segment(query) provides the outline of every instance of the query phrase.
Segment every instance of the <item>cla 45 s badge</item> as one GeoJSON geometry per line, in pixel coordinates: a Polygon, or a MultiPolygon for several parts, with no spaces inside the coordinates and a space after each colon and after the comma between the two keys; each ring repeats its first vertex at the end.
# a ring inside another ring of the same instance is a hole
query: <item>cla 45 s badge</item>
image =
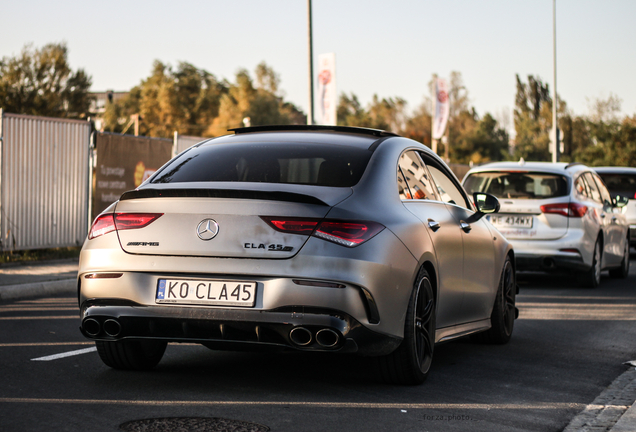
{"type": "Polygon", "coordinates": [[[293,250],[293,246],[287,246],[279,244],[270,244],[268,245],[260,243],[256,244],[257,243],[244,243],[244,249],[263,249],[267,251],[282,252],[289,252],[293,250]]]}

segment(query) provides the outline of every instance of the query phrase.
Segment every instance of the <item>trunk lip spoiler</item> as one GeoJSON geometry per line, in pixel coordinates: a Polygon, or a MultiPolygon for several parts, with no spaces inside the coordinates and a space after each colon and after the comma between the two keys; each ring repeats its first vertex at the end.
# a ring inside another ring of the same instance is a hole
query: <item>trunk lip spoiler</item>
{"type": "Polygon", "coordinates": [[[142,189],[127,191],[121,196],[120,201],[136,199],[157,198],[220,198],[253,199],[293,202],[318,205],[332,207],[328,203],[314,196],[295,192],[273,191],[237,189],[192,188],[164,189],[146,188],[142,189]]]}

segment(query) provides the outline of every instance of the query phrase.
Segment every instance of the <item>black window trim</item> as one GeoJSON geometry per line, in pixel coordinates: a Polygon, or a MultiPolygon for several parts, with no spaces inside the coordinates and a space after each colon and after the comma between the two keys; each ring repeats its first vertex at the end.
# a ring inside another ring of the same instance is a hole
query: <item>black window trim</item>
{"type": "MultiPolygon", "coordinates": [[[[435,158],[421,150],[418,150],[420,157],[425,164],[428,170],[429,165],[434,166],[445,174],[457,188],[462,196],[467,205],[466,206],[462,206],[458,204],[448,203],[442,201],[440,196],[440,202],[447,204],[455,205],[455,206],[475,212],[476,211],[471,200],[468,197],[466,192],[450,169],[445,166],[445,164],[440,164],[435,158]],[[433,162],[434,163],[430,163],[429,160],[433,162]]],[[[437,188],[437,186],[434,177],[431,173],[431,179],[437,188]]]]}

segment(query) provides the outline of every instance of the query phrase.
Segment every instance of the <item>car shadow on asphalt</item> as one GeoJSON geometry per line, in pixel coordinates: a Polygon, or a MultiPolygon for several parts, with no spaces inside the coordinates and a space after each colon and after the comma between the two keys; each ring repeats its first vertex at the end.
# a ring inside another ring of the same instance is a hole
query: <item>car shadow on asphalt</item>
{"type": "MultiPolygon", "coordinates": [[[[287,394],[303,394],[303,388],[307,398],[323,395],[333,395],[335,390],[344,387],[361,391],[381,394],[391,388],[404,390],[404,395],[420,393],[425,386],[405,386],[386,384],[380,379],[376,363],[373,358],[331,353],[278,352],[247,352],[213,351],[202,346],[173,344],[168,347],[165,357],[154,370],[145,372],[131,371],[118,371],[106,368],[94,380],[106,382],[123,393],[134,392],[142,388],[144,393],[151,395],[155,392],[162,394],[172,394],[175,399],[188,399],[195,395],[210,397],[210,391],[232,397],[243,399],[247,397],[262,398],[262,393],[265,389],[271,397],[284,399],[287,394]]],[[[436,356],[433,361],[429,378],[434,380],[437,373],[461,361],[466,355],[466,350],[477,351],[488,348],[465,339],[436,346],[436,356]]]]}

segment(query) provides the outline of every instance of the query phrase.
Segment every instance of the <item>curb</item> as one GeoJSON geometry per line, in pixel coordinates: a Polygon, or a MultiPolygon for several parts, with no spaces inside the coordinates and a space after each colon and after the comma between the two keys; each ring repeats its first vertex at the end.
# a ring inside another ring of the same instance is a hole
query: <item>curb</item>
{"type": "Polygon", "coordinates": [[[636,398],[636,368],[631,367],[617,378],[590,404],[586,406],[584,410],[574,417],[563,432],[623,432],[636,430],[636,406],[633,402],[636,398]]]}
{"type": "Polygon", "coordinates": [[[77,280],[73,278],[71,279],[67,279],[15,285],[0,286],[0,301],[34,297],[44,295],[59,294],[63,293],[72,294],[76,294],[77,284],[77,280]]]}
{"type": "Polygon", "coordinates": [[[634,431],[634,428],[636,424],[636,405],[632,405],[621,417],[619,420],[611,430],[610,432],[630,432],[634,431]]]}

